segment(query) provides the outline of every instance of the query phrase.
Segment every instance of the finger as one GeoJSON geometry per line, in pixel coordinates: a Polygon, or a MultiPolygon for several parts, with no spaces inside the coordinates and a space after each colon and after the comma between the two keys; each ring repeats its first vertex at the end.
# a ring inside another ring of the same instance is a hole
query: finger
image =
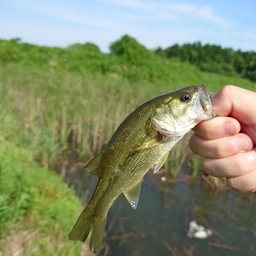
{"type": "Polygon", "coordinates": [[[202,163],[202,166],[205,171],[206,172],[211,175],[217,177],[229,177],[227,178],[234,177],[244,175],[250,172],[255,169],[256,165],[256,148],[254,148],[254,149],[248,152],[240,153],[233,155],[229,157],[218,159],[213,159],[205,158],[202,163]]]}
{"type": "Polygon", "coordinates": [[[229,85],[222,88],[212,100],[212,103],[217,115],[220,116],[231,116],[235,118],[239,121],[247,125],[256,124],[255,109],[247,106],[256,103],[256,93],[239,87],[229,85]]]}
{"type": "Polygon", "coordinates": [[[254,170],[244,175],[236,177],[227,178],[227,183],[231,188],[237,192],[242,193],[251,192],[255,193],[256,187],[256,169],[254,169],[254,170]]]}
{"type": "Polygon", "coordinates": [[[191,136],[189,143],[191,150],[195,153],[206,158],[211,158],[215,159],[220,158],[225,158],[231,156],[240,152],[246,152],[252,149],[254,145],[254,144],[248,135],[241,133],[240,133],[233,136],[220,138],[219,139],[211,140],[206,140],[195,134],[191,136]]]}
{"type": "Polygon", "coordinates": [[[255,145],[256,143],[256,122],[255,125],[249,125],[251,126],[247,125],[241,124],[241,131],[244,133],[248,134],[250,137],[254,142],[255,145]]]}
{"type": "Polygon", "coordinates": [[[200,123],[196,126],[195,126],[193,130],[194,130],[196,134],[205,139],[211,139],[209,140],[216,139],[222,137],[229,136],[237,134],[240,130],[240,124],[236,119],[229,117],[217,117],[200,123]]]}

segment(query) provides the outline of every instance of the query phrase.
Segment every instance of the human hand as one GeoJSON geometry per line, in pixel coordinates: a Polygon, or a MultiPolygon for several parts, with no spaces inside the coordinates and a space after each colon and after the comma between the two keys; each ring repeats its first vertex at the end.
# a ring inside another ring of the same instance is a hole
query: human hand
{"type": "Polygon", "coordinates": [[[252,192],[256,193],[256,110],[256,93],[248,90],[233,86],[224,86],[211,101],[218,117],[200,123],[194,128],[195,134],[193,134],[190,140],[190,147],[193,152],[204,157],[202,164],[204,170],[209,174],[216,177],[226,177],[227,183],[234,190],[241,193],[248,192],[252,192]]]}

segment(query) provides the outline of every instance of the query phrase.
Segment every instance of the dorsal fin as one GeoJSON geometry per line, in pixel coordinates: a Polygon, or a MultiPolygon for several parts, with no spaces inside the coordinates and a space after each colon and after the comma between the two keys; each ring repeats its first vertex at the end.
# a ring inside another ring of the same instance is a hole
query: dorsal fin
{"type": "Polygon", "coordinates": [[[140,195],[141,186],[142,180],[141,180],[132,187],[127,190],[123,192],[125,196],[131,205],[133,209],[136,209],[137,207],[140,195]]]}
{"type": "Polygon", "coordinates": [[[103,155],[102,152],[100,153],[93,158],[85,167],[85,169],[87,169],[89,174],[92,175],[94,175],[99,176],[98,169],[99,166],[101,161],[102,155],[103,155]]]}

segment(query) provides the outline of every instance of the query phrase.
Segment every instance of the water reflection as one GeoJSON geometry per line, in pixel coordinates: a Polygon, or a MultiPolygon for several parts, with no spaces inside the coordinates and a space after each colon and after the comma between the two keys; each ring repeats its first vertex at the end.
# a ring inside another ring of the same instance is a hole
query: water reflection
{"type": "MultiPolygon", "coordinates": [[[[106,229],[107,234],[105,239],[103,248],[99,255],[104,256],[110,255],[113,256],[118,255],[127,256],[186,255],[190,256],[195,255],[217,255],[222,256],[247,254],[248,255],[256,255],[256,213],[255,194],[241,195],[234,192],[229,189],[224,189],[218,192],[213,189],[200,177],[192,180],[183,170],[178,176],[175,181],[167,177],[166,181],[161,181],[162,174],[147,174],[144,179],[139,204],[136,210],[133,210],[123,195],[119,196],[109,211],[106,229]],[[213,235],[205,240],[201,240],[187,237],[187,232],[190,220],[194,220],[213,231],[213,235]]],[[[84,171],[76,172],[74,180],[74,172],[65,177],[74,184],[80,196],[85,198],[86,203],[91,196],[97,179],[86,175],[84,171]],[[81,191],[87,191],[90,188],[89,194],[81,191]]]]}

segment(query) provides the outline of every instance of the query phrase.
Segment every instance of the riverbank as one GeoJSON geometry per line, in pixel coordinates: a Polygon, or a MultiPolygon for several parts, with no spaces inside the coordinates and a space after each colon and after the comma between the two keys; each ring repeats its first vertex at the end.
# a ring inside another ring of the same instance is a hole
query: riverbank
{"type": "Polygon", "coordinates": [[[80,201],[75,195],[74,191],[63,182],[62,178],[46,168],[41,166],[32,159],[33,152],[20,148],[9,142],[2,140],[0,142],[0,243],[0,255],[6,256],[9,255],[66,255],[81,255],[82,243],[75,243],[68,240],[68,235],[75,220],[83,207],[80,201]]]}

